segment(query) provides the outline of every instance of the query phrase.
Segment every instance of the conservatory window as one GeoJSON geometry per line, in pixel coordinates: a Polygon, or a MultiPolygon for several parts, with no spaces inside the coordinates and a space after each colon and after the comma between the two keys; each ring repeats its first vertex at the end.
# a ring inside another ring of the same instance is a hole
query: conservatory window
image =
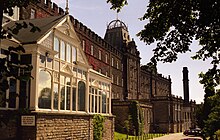
{"type": "Polygon", "coordinates": [[[59,85],[56,83],[54,83],[53,92],[53,99],[54,97],[53,102],[53,109],[54,109],[58,110],[58,106],[59,92],[59,88],[58,90],[59,85]]]}
{"type": "Polygon", "coordinates": [[[60,76],[62,77],[60,77],[61,81],[60,80],[61,87],[60,85],[61,89],[61,92],[60,101],[61,99],[60,104],[60,109],[63,110],[70,110],[70,100],[71,94],[70,96],[71,92],[71,82],[69,77],[60,76]]]}
{"type": "Polygon", "coordinates": [[[39,74],[38,90],[38,107],[40,108],[47,109],[51,109],[51,75],[46,71],[40,71],[39,74]]]}
{"type": "Polygon", "coordinates": [[[78,87],[78,110],[81,111],[85,111],[85,97],[86,87],[84,82],[80,81],[79,80],[78,87]]]}

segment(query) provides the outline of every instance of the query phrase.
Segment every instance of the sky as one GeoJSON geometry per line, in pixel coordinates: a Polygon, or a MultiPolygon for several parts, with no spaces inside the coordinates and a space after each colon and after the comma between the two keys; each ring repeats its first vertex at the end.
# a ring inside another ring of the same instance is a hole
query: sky
{"type": "MultiPolygon", "coordinates": [[[[155,44],[147,45],[139,39],[136,35],[138,32],[142,30],[144,26],[148,21],[140,21],[140,19],[146,11],[148,4],[149,0],[128,0],[128,5],[124,7],[118,15],[115,11],[109,9],[111,5],[106,3],[106,0],[69,0],[69,13],[101,37],[103,38],[107,27],[107,24],[116,19],[117,17],[125,23],[128,27],[129,33],[131,38],[133,38],[136,43],[140,52],[141,60],[141,64],[147,64],[150,60],[153,54],[152,50],[155,48],[155,44]]],[[[172,84],[172,94],[183,97],[183,85],[182,78],[183,80],[182,73],[183,67],[188,67],[189,73],[189,87],[190,99],[194,100],[198,103],[203,102],[204,95],[204,91],[203,86],[199,83],[199,79],[198,74],[201,72],[205,72],[211,67],[210,62],[205,61],[192,60],[191,58],[200,47],[197,41],[193,41],[191,48],[191,52],[184,54],[180,54],[178,60],[173,63],[158,63],[158,73],[160,73],[166,77],[171,76],[172,84]]],[[[57,3],[59,7],[65,8],[66,4],[66,0],[53,0],[51,1],[57,3]]]]}

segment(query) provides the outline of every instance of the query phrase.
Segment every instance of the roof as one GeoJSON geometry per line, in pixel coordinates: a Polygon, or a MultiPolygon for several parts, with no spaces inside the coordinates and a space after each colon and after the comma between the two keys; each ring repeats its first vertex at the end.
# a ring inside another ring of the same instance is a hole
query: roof
{"type": "Polygon", "coordinates": [[[14,34],[10,31],[9,31],[13,36],[16,40],[17,40],[22,44],[35,43],[43,36],[47,34],[50,30],[51,29],[59,23],[59,21],[61,21],[65,15],[62,15],[58,16],[54,16],[43,18],[34,19],[22,20],[16,21],[12,21],[5,25],[3,28],[7,30],[7,28],[8,28],[12,29],[16,27],[16,23],[21,23],[25,22],[28,26],[27,28],[23,28],[19,30],[18,34],[14,34]],[[41,31],[32,32],[30,31],[32,28],[33,27],[28,24],[30,23],[39,28],[40,30],[41,31]]]}

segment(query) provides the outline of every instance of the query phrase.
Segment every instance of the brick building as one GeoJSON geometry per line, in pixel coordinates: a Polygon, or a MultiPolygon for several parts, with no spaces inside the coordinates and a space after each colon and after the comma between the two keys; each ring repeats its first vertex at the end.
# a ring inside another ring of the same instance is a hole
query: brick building
{"type": "MultiPolygon", "coordinates": [[[[78,39],[77,47],[78,45],[80,51],[83,51],[82,55],[84,59],[88,64],[89,68],[93,69],[94,77],[104,77],[111,80],[111,102],[108,103],[112,106],[109,110],[108,128],[112,130],[111,124],[113,120],[110,109],[115,117],[115,129],[120,132],[125,132],[124,126],[126,120],[129,120],[130,130],[130,134],[137,134],[153,132],[180,132],[193,126],[193,114],[195,102],[189,101],[189,92],[187,92],[187,85],[183,87],[186,92],[184,94],[184,99],[172,95],[171,86],[172,82],[170,77],[164,77],[155,70],[150,69],[147,65],[140,65],[140,54],[134,40],[131,39],[129,33],[128,28],[125,23],[118,19],[112,21],[108,24],[104,38],[100,37],[94,31],[70,15],[69,21],[75,33],[74,34],[78,39]]],[[[64,10],[49,0],[39,0],[38,4],[30,4],[26,9],[22,8],[19,11],[20,19],[26,20],[30,19],[47,18],[45,17],[64,15],[64,10]]],[[[44,124],[43,120],[51,119],[51,116],[46,116],[44,114],[39,116],[39,124],[43,125],[44,124]]],[[[91,124],[91,116],[89,115],[85,122],[85,123],[91,124]]],[[[94,110],[88,107],[88,112],[95,111],[94,113],[98,113],[94,104],[94,110]]],[[[66,118],[73,117],[70,115],[62,115],[57,117],[62,118],[62,117],[66,118]]],[[[70,71],[72,67],[66,66],[64,70],[70,71]]],[[[48,44],[47,39],[43,43],[48,44]]],[[[91,91],[95,91],[91,87],[91,91]]],[[[82,57],[76,57],[79,59],[82,57]]],[[[62,107],[62,105],[56,107],[62,107]]],[[[88,99],[85,104],[87,104],[88,99]]]]}

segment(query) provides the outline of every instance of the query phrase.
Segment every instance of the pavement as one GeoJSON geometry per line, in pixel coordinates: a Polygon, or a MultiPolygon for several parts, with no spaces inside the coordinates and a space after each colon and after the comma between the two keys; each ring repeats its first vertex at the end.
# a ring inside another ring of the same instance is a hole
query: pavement
{"type": "Polygon", "coordinates": [[[151,139],[154,140],[202,140],[202,138],[200,137],[190,136],[186,136],[182,134],[184,133],[175,133],[167,135],[160,137],[151,139]]]}

